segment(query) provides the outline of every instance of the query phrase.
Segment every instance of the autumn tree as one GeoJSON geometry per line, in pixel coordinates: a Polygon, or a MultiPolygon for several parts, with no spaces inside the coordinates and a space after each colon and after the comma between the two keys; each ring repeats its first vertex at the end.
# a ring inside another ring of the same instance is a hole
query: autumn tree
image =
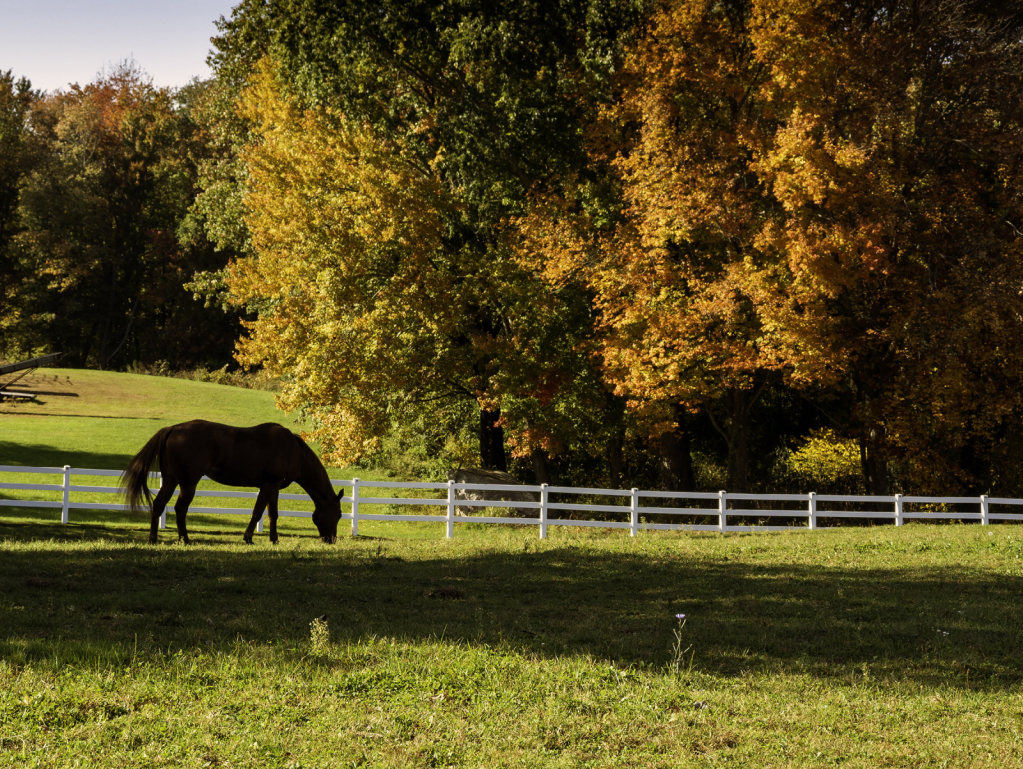
{"type": "Polygon", "coordinates": [[[243,348],[245,359],[293,371],[297,381],[286,402],[313,413],[337,460],[352,459],[383,429],[382,415],[451,398],[471,399],[478,407],[481,463],[503,469],[507,441],[519,455],[533,459],[538,479],[545,476],[545,454],[563,447],[568,437],[599,430],[607,397],[586,353],[588,302],[579,293],[552,294],[512,257],[505,226],[534,184],[583,160],[577,137],[587,106],[574,96],[592,76],[590,71],[610,64],[606,25],[628,10],[609,2],[610,18],[599,4],[472,3],[457,7],[435,2],[387,3],[382,6],[298,0],[276,4],[243,3],[223,28],[216,60],[219,71],[233,73],[268,55],[277,83],[273,102],[317,141],[304,143],[249,97],[247,113],[260,123],[242,180],[256,257],[231,270],[231,294],[262,313],[243,348]],[[282,269],[291,260],[324,267],[345,290],[346,305],[302,282],[303,313],[333,317],[333,334],[305,348],[292,343],[287,362],[274,350],[299,310],[281,304],[270,264],[282,269]],[[317,162],[331,169],[338,182],[318,176],[322,190],[314,195],[289,167],[314,169],[317,162]],[[271,237],[282,211],[293,206],[294,227],[271,237]],[[345,199],[336,213],[320,210],[321,200],[345,199]],[[350,404],[362,403],[360,417],[341,417],[350,404]],[[330,231],[336,240],[322,243],[320,232],[330,231]],[[325,219],[298,215],[301,208],[325,219]]]}
{"type": "MultiPolygon", "coordinates": [[[[236,261],[226,273],[231,301],[258,306],[261,313],[240,345],[240,359],[290,377],[280,400],[286,408],[300,410],[313,419],[328,455],[345,464],[373,447],[396,414],[416,403],[471,397],[496,413],[499,396],[541,398],[565,385],[543,368],[573,331],[573,319],[559,319],[565,303],[543,295],[529,294],[510,259],[479,276],[475,253],[450,245],[450,221],[459,215],[459,203],[437,176],[407,163],[402,146],[338,112],[302,110],[270,70],[251,83],[242,107],[260,139],[242,155],[247,169],[246,219],[255,255],[236,261]],[[483,303],[499,309],[499,326],[488,326],[492,318],[465,312],[483,303]],[[490,285],[501,277],[499,295],[490,285]]],[[[493,447],[490,464],[499,466],[505,446],[493,447]]],[[[535,419],[528,429],[542,430],[546,425],[535,419]]]]}
{"type": "Polygon", "coordinates": [[[670,424],[672,403],[720,414],[730,445],[729,488],[745,489],[745,433],[750,404],[769,377],[808,390],[839,392],[851,400],[846,431],[859,440],[866,485],[870,493],[886,493],[889,454],[913,464],[916,475],[953,480],[956,446],[991,433],[1018,405],[1019,361],[1015,345],[1007,344],[1019,322],[1018,190],[1020,13],[1018,7],[977,3],[903,3],[671,2],[658,4],[618,76],[618,94],[589,141],[592,161],[605,164],[621,186],[621,217],[593,204],[587,180],[541,199],[528,224],[550,283],[579,277],[594,289],[601,320],[604,370],[638,413],[648,411],[670,424]]]}
{"type": "Polygon", "coordinates": [[[832,373],[820,351],[789,333],[792,322],[813,323],[817,308],[802,307],[798,317],[787,292],[777,250],[759,237],[766,224],[782,216],[782,208],[755,169],[758,136],[774,131],[778,120],[766,112],[761,92],[767,73],[752,39],[749,3],[664,3],[629,50],[617,80],[617,94],[589,135],[590,159],[616,180],[607,203],[593,204],[594,181],[586,178],[539,204],[524,225],[540,267],[553,285],[581,278],[594,293],[602,333],[601,352],[604,375],[628,401],[631,410],[660,444],[666,486],[694,488],[687,455],[686,412],[703,407],[728,443],[729,489],[745,491],[748,483],[748,427],[751,407],[771,380],[799,383],[827,379],[832,373]],[[785,324],[765,321],[765,305],[790,316],[785,324]]]}
{"type": "Polygon", "coordinates": [[[132,360],[166,360],[176,365],[203,362],[221,356],[234,331],[228,323],[208,322],[194,312],[199,308],[181,286],[211,252],[199,243],[183,249],[176,234],[194,192],[196,158],[203,152],[187,113],[169,89],[156,88],[144,73],[128,62],[92,83],[37,99],[31,115],[31,135],[40,148],[31,173],[24,175],[19,185],[18,230],[7,250],[21,277],[13,302],[18,312],[10,333],[23,348],[48,347],[63,350],[69,362],[106,368],[132,360]]]}
{"type": "Polygon", "coordinates": [[[804,304],[815,300],[826,312],[828,323],[803,329],[804,336],[825,334],[844,360],[844,391],[852,403],[849,434],[859,440],[867,491],[886,494],[890,458],[907,463],[921,489],[947,489],[976,476],[969,458],[991,442],[1004,420],[1018,410],[1023,359],[1012,339],[1018,333],[1021,307],[1018,288],[1023,277],[1019,238],[1021,151],[1020,95],[1023,58],[1023,7],[1019,3],[907,2],[865,4],[764,2],[754,12],[758,48],[772,72],[764,97],[785,119],[770,143],[763,146],[757,167],[786,211],[785,222],[763,234],[785,252],[794,291],[804,304]]]}

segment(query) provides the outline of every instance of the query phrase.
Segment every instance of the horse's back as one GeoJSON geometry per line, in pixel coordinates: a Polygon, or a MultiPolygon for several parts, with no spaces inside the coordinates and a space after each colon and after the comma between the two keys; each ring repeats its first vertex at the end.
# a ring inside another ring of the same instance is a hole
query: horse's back
{"type": "Polygon", "coordinates": [[[224,485],[241,486],[259,486],[273,482],[290,483],[300,471],[304,442],[287,428],[275,423],[266,423],[250,427],[238,427],[202,420],[195,420],[174,426],[167,439],[163,461],[180,480],[190,484],[197,483],[203,474],[224,485]]]}

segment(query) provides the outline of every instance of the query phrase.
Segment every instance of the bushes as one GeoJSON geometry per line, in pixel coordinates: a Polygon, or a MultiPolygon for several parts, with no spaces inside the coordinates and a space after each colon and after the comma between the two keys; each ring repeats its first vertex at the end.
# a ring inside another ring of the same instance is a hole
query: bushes
{"type": "Polygon", "coordinates": [[[172,370],[169,363],[163,359],[153,364],[135,362],[126,367],[127,373],[178,378],[201,382],[208,382],[264,391],[277,391],[280,379],[269,377],[260,372],[245,371],[241,369],[229,370],[229,366],[225,365],[218,369],[210,369],[203,367],[185,370],[172,370]]]}
{"type": "Polygon", "coordinates": [[[780,465],[781,474],[791,480],[791,490],[801,490],[833,494],[860,494],[864,493],[858,446],[855,441],[841,438],[832,429],[813,429],[795,450],[782,455],[780,465]]]}

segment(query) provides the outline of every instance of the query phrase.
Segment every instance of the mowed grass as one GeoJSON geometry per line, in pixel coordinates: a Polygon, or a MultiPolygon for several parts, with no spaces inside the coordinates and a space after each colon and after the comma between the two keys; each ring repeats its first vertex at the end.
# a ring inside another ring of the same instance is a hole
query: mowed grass
{"type": "MultiPolygon", "coordinates": [[[[324,546],[307,520],[281,519],[282,544],[241,545],[244,517],[189,516],[196,545],[177,545],[172,520],[157,547],[145,544],[149,521],[125,514],[72,511],[70,525],[59,525],[59,511],[0,507],[0,766],[35,767],[413,767],[992,766],[1023,766],[1023,561],[1023,529],[1017,526],[927,525],[727,536],[559,528],[541,542],[534,527],[488,526],[461,520],[449,542],[441,524],[360,522],[361,537],[324,546]]],[[[289,419],[274,410],[270,394],[180,380],[57,370],[40,382],[40,403],[0,409],[0,464],[121,468],[157,428],[196,417],[242,425],[289,419]]]]}
{"type": "MultiPolygon", "coordinates": [[[[272,393],[204,382],[112,372],[66,369],[40,369],[19,382],[18,389],[36,394],[35,401],[0,401],[0,465],[87,469],[123,470],[131,459],[160,428],[194,419],[202,419],[247,427],[273,421],[300,433],[303,426],[276,408],[272,393]]],[[[60,520],[60,511],[2,506],[0,520],[32,522],[60,520]]],[[[62,476],[21,473],[2,473],[0,483],[60,484],[62,476]]],[[[0,490],[0,498],[36,501],[59,501],[60,492],[0,490]]],[[[223,517],[189,516],[189,529],[218,531],[225,525],[223,517]]],[[[116,487],[117,478],[73,475],[72,485],[116,487]]],[[[194,505],[211,507],[247,507],[251,502],[199,497],[194,505]]],[[[74,492],[71,501],[120,503],[119,496],[74,492]]],[[[109,520],[148,528],[148,522],[125,514],[109,520]]],[[[285,502],[281,509],[311,511],[312,505],[303,502],[285,502]]],[[[354,474],[338,468],[327,468],[332,478],[350,478],[354,474]]],[[[301,529],[304,522],[282,519],[284,528],[301,529]]],[[[72,510],[71,520],[90,520],[93,516],[72,510]]],[[[199,489],[225,490],[220,484],[204,482],[199,489]]],[[[381,479],[381,474],[363,471],[360,475],[368,480],[381,479]]],[[[294,485],[285,491],[301,493],[294,485]]]]}
{"type": "Polygon", "coordinates": [[[19,389],[37,394],[36,401],[0,401],[0,464],[49,467],[61,467],[66,464],[81,468],[122,470],[135,453],[162,427],[192,419],[203,419],[242,426],[274,421],[298,431],[293,420],[275,407],[272,393],[180,379],[88,370],[60,369],[40,369],[19,382],[19,389]]]}
{"type": "Polygon", "coordinates": [[[336,767],[815,766],[1022,766],[1023,530],[1014,526],[929,525],[727,536],[556,529],[542,542],[534,529],[464,524],[449,541],[432,525],[376,524],[373,537],[345,538],[333,547],[298,534],[248,547],[205,535],[196,546],[148,545],[118,537],[114,524],[0,531],[0,766],[336,767]],[[426,539],[396,534],[418,528],[426,539]]]}

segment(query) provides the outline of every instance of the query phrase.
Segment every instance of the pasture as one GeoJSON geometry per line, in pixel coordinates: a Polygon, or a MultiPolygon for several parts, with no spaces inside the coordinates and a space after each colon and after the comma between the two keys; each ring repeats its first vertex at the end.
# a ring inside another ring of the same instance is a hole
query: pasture
{"type": "Polygon", "coordinates": [[[0,465],[71,466],[122,470],[137,451],[161,427],[190,419],[201,418],[233,424],[276,422],[296,430],[293,420],[275,408],[272,393],[180,379],[88,370],[43,368],[20,381],[21,389],[39,394],[35,402],[0,401],[0,465]]]}
{"type": "MultiPolygon", "coordinates": [[[[34,402],[0,402],[0,465],[59,467],[67,464],[77,468],[123,470],[137,451],[162,427],[197,418],[242,426],[274,421],[299,433],[301,426],[275,407],[272,393],[205,382],[112,372],[69,369],[41,369],[21,381],[23,389],[39,394],[34,402]]],[[[0,508],[0,522],[6,521],[8,526],[58,518],[60,514],[44,513],[37,509],[0,508]]],[[[22,483],[59,483],[60,478],[17,473],[4,475],[3,481],[22,483]]],[[[223,528],[224,520],[194,515],[189,517],[190,525],[215,531],[223,528]]],[[[144,522],[137,517],[113,514],[104,519],[118,524],[142,526],[144,522]]],[[[107,494],[80,494],[75,498],[87,502],[113,502],[107,494]]],[[[17,495],[25,500],[53,500],[60,496],[42,492],[17,495]]],[[[91,478],[89,484],[116,486],[116,478],[91,478]]],[[[304,530],[287,518],[281,522],[282,529],[304,530]]],[[[231,506],[228,501],[206,500],[202,503],[212,507],[231,506]]],[[[204,481],[201,488],[220,491],[226,487],[204,481]]],[[[331,468],[330,477],[347,477],[351,474],[331,468]]],[[[364,471],[360,474],[367,479],[383,478],[380,474],[364,471]]],[[[296,502],[296,509],[312,508],[296,502]]]]}
{"type": "Polygon", "coordinates": [[[200,544],[148,546],[109,527],[80,525],[69,531],[41,526],[0,542],[0,764],[14,766],[652,766],[1011,766],[1023,763],[1021,683],[1023,543],[1015,527],[927,526],[766,535],[671,535],[557,530],[543,543],[517,529],[469,529],[454,539],[345,538],[333,548],[308,537],[285,537],[277,548],[200,537],[200,544]],[[678,612],[687,615],[678,646],[678,612]]]}
{"type": "MultiPolygon", "coordinates": [[[[1023,529],[1014,525],[912,525],[771,534],[711,534],[555,529],[541,542],[534,529],[460,524],[453,540],[442,539],[442,524],[373,522],[333,546],[320,543],[310,522],[292,519],[275,548],[260,536],[252,547],[240,543],[243,521],[206,518],[187,548],[165,531],[158,546],[145,545],[147,522],[114,512],[83,516],[62,527],[48,511],[0,509],[0,766],[362,767],[503,767],[902,766],[1001,767],[1023,765],[1023,561],[1023,529]]],[[[149,417],[137,443],[103,430],[109,419],[129,423],[112,400],[109,416],[50,416],[83,421],[83,440],[58,431],[8,434],[9,414],[0,415],[5,463],[64,464],[66,454],[28,455],[18,444],[81,452],[78,466],[119,468],[159,426],[198,415],[248,425],[264,417],[215,415],[219,397],[270,396],[223,388],[205,411],[149,417]]],[[[200,401],[183,396],[185,410],[200,401]]]]}

